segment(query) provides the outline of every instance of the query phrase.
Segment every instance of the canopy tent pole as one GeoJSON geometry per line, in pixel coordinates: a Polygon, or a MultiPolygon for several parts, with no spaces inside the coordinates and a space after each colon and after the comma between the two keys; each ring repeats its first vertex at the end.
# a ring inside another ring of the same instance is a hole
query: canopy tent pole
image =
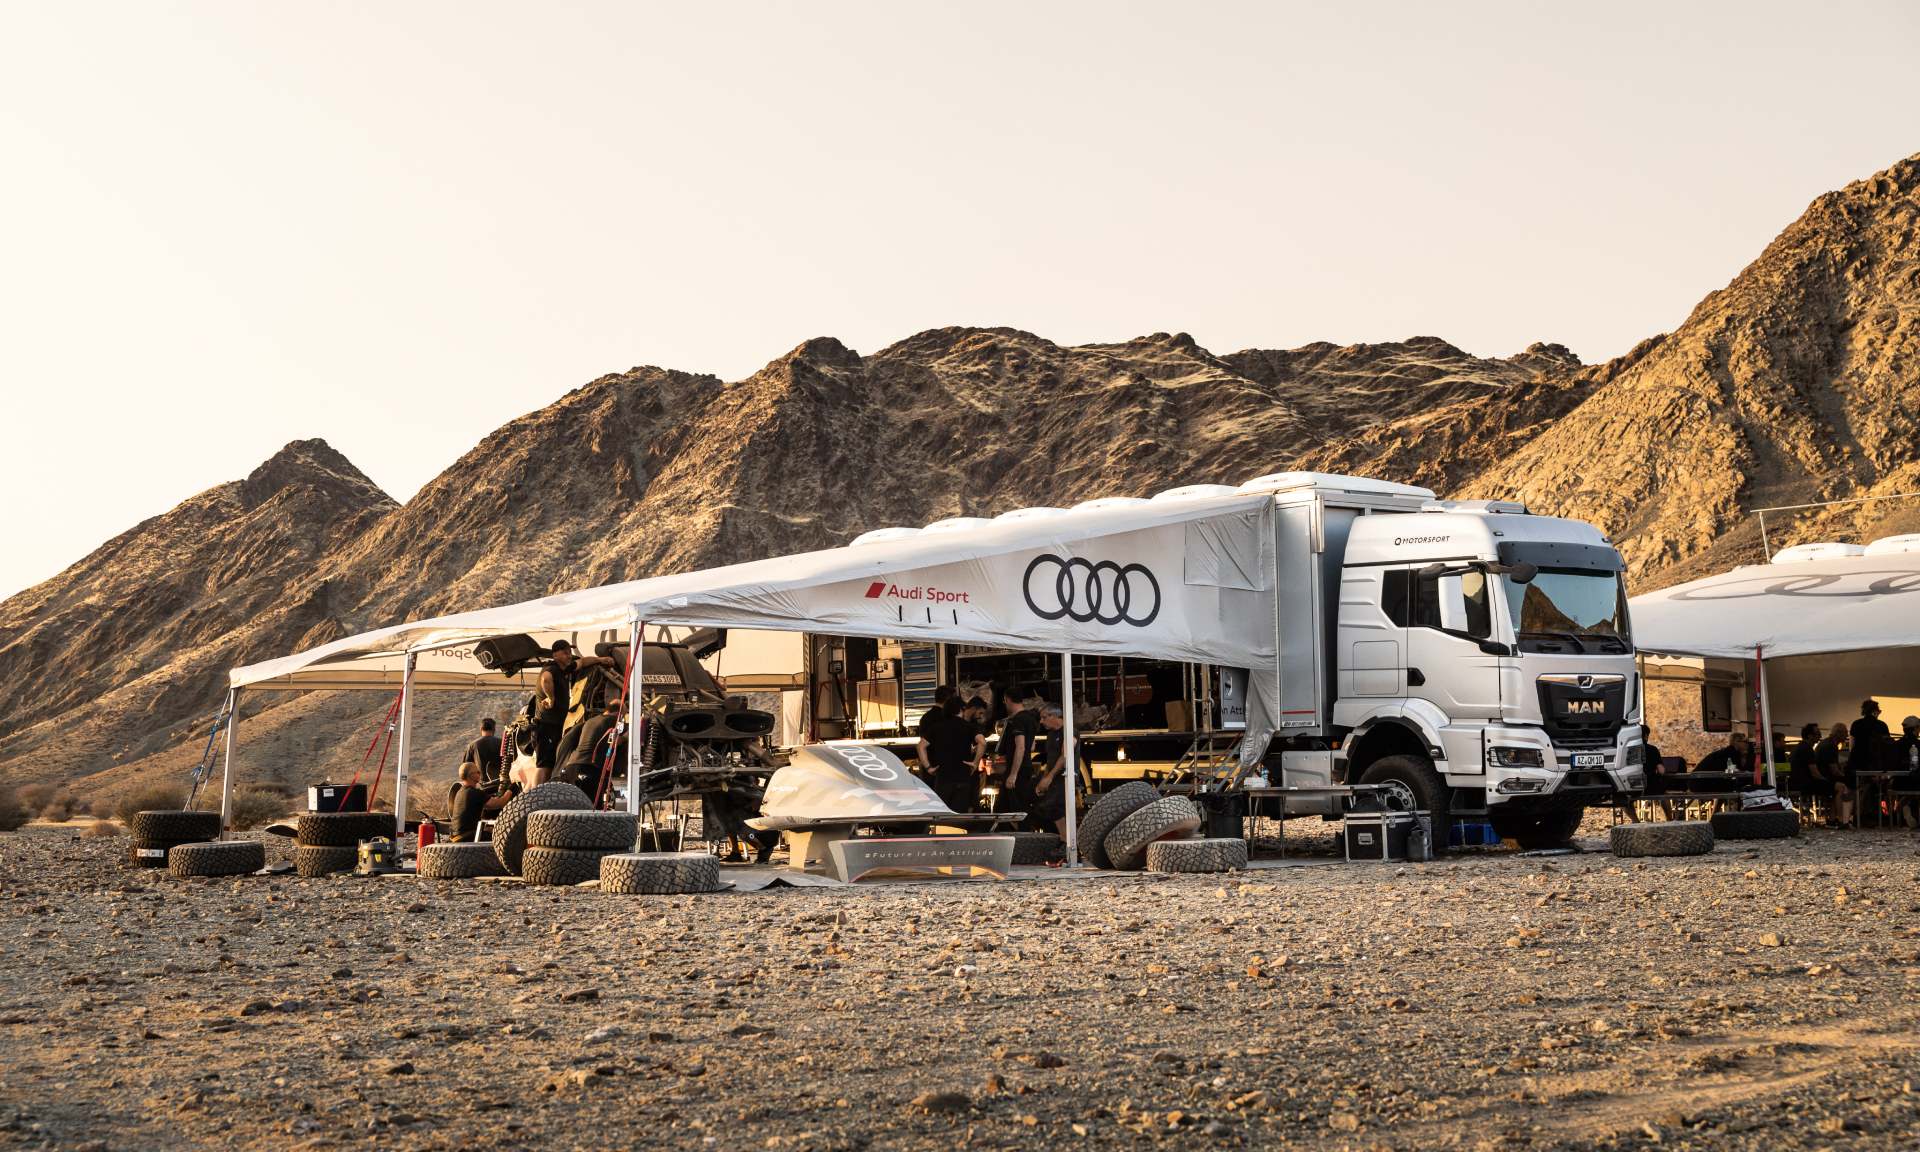
{"type": "Polygon", "coordinates": [[[1065,846],[1066,860],[1069,867],[1078,867],[1077,840],[1077,814],[1078,788],[1076,734],[1072,689],[1073,657],[1071,652],[1061,652],[1061,695],[1063,755],[1062,768],[1064,780],[1060,782],[1067,790],[1065,800],[1065,846]]]}
{"type": "Polygon", "coordinates": [[[643,730],[639,712],[640,699],[639,686],[644,681],[643,640],[643,622],[636,616],[629,621],[629,670],[624,687],[626,695],[625,720],[629,727],[626,745],[627,811],[637,817],[640,811],[640,797],[638,785],[638,752],[643,730]]]}
{"type": "Polygon", "coordinates": [[[237,710],[240,689],[230,689],[227,698],[227,724],[222,775],[220,819],[221,837],[224,838],[230,826],[233,784],[233,765],[236,749],[236,736],[239,718],[237,710]]]}
{"type": "Polygon", "coordinates": [[[1770,704],[1763,647],[1757,645],[1755,651],[1761,720],[1763,748],[1767,777],[1767,787],[1776,788],[1776,774],[1771,725],[1770,704]]]}
{"type": "Polygon", "coordinates": [[[394,800],[395,826],[394,839],[396,846],[405,834],[409,772],[412,749],[413,695],[417,656],[414,652],[409,651],[406,656],[402,684],[400,706],[399,750],[396,766],[395,796],[394,800]]]}

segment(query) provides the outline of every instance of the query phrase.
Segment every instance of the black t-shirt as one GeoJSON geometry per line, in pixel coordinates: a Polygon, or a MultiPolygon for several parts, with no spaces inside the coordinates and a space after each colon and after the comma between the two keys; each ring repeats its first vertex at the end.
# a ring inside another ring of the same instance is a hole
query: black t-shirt
{"type": "Polygon", "coordinates": [[[501,739],[496,735],[484,735],[473,741],[468,747],[461,762],[466,763],[470,762],[479,764],[484,779],[492,779],[499,774],[501,759],[501,739]]]}
{"type": "Polygon", "coordinates": [[[1815,749],[1813,764],[1830,779],[1836,779],[1841,760],[1839,743],[1830,737],[1820,741],[1815,749]]]}
{"type": "Polygon", "coordinates": [[[1750,772],[1752,768],[1752,748],[1744,752],[1736,751],[1730,744],[1705,756],[1696,767],[1695,772],[1709,773],[1750,772]]]}
{"type": "Polygon", "coordinates": [[[485,806],[491,794],[482,788],[464,787],[456,794],[453,805],[454,842],[471,842],[476,838],[478,825],[484,815],[485,806]]]}
{"type": "Polygon", "coordinates": [[[1007,758],[1007,770],[1010,775],[1018,769],[1017,787],[1030,787],[1032,782],[1031,774],[1025,770],[1025,763],[1032,756],[1039,728],[1037,711],[1023,710],[1008,717],[1001,731],[998,747],[999,753],[1007,758]],[[1025,736],[1022,760],[1014,760],[1016,738],[1025,736]]]}
{"type": "Polygon", "coordinates": [[[1887,725],[1877,717],[1863,716],[1853,722],[1850,729],[1851,739],[1851,751],[1848,764],[1851,769],[1873,771],[1882,769],[1882,753],[1890,738],[1890,732],[1887,725]]]}
{"type": "Polygon", "coordinates": [[[1793,749],[1789,761],[1789,787],[1796,792],[1806,791],[1812,787],[1814,762],[1817,742],[1809,740],[1804,740],[1793,749]]]}
{"type": "Polygon", "coordinates": [[[922,725],[922,735],[928,740],[930,765],[936,773],[946,776],[958,776],[968,773],[967,763],[972,755],[977,730],[971,721],[957,714],[928,713],[933,722],[930,731],[925,720],[922,725]]]}

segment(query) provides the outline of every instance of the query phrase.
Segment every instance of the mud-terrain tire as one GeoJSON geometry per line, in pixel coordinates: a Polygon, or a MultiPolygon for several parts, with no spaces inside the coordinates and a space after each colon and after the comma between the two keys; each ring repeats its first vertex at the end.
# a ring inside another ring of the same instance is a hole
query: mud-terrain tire
{"type": "Polygon", "coordinates": [[[1195,805],[1184,796],[1171,796],[1161,798],[1136,810],[1120,822],[1104,839],[1105,853],[1115,869],[1139,870],[1145,866],[1147,847],[1156,841],[1173,837],[1186,837],[1200,828],[1205,820],[1195,805]]]}
{"type": "Polygon", "coordinates": [[[416,851],[416,872],[419,877],[438,879],[464,879],[485,876],[498,876],[503,874],[503,869],[491,843],[449,842],[431,844],[416,851]]]}
{"type": "Polygon", "coordinates": [[[564,782],[550,781],[521,793],[501,809],[493,827],[492,843],[501,866],[511,875],[522,875],[522,857],[527,847],[526,822],[529,815],[535,811],[556,810],[591,811],[591,801],[579,788],[564,782]]]}
{"type": "Polygon", "coordinates": [[[1048,832],[1014,832],[1013,836],[1014,842],[1011,862],[1015,865],[1043,865],[1064,859],[1064,839],[1057,834],[1048,832]]]}
{"type": "Polygon", "coordinates": [[[1211,873],[1246,870],[1247,864],[1247,847],[1245,841],[1237,838],[1194,838],[1155,841],[1147,846],[1145,859],[1147,870],[1158,873],[1211,873]]]}
{"type": "Polygon", "coordinates": [[[613,854],[610,850],[527,847],[522,857],[522,877],[529,886],[573,886],[599,877],[602,857],[613,854]]]}
{"type": "Polygon", "coordinates": [[[1799,813],[1789,810],[1765,810],[1761,811],[1733,811],[1714,813],[1709,821],[1715,839],[1743,840],[1790,838],[1798,835],[1800,826],[1799,813]]]}
{"type": "Polygon", "coordinates": [[[719,861],[709,853],[687,852],[683,853],[620,853],[606,855],[600,861],[601,891],[619,894],[654,895],[691,894],[714,892],[721,889],[719,861]]]}
{"type": "Polygon", "coordinates": [[[308,845],[297,845],[294,851],[294,866],[296,875],[305,878],[320,878],[331,874],[353,870],[358,864],[358,848],[308,845]]]}
{"type": "Polygon", "coordinates": [[[237,841],[185,843],[174,847],[168,851],[168,868],[172,875],[183,878],[232,876],[249,874],[265,867],[264,845],[257,841],[241,840],[237,841]]]}
{"type": "Polygon", "coordinates": [[[1618,825],[1611,829],[1611,852],[1618,857],[1684,856],[1704,855],[1712,852],[1715,842],[1714,830],[1709,823],[1697,821],[1647,822],[1618,825]]]}
{"type": "Polygon", "coordinates": [[[1495,833],[1504,840],[1511,839],[1524,851],[1563,847],[1571,842],[1584,816],[1584,809],[1521,816],[1511,815],[1495,811],[1488,814],[1495,833]]]}
{"type": "Polygon", "coordinates": [[[529,813],[526,823],[526,840],[529,847],[573,849],[610,849],[623,852],[632,850],[638,834],[638,817],[632,814],[621,812],[550,809],[529,813]]]}
{"type": "Polygon", "coordinates": [[[208,842],[219,836],[221,829],[219,812],[187,810],[147,810],[135,813],[129,824],[129,832],[133,840],[158,845],[169,845],[194,842],[208,842]]]}
{"type": "Polygon", "coordinates": [[[180,843],[201,841],[170,841],[156,842],[140,840],[134,840],[129,847],[128,859],[130,864],[137,867],[152,868],[166,868],[169,851],[180,843]]]}
{"type": "Polygon", "coordinates": [[[296,820],[296,843],[301,846],[324,847],[356,847],[364,840],[392,837],[395,824],[392,814],[349,812],[345,813],[301,813],[296,820]]]}
{"type": "Polygon", "coordinates": [[[1404,755],[1391,755],[1376,761],[1365,770],[1359,784],[1384,786],[1384,791],[1372,794],[1384,807],[1394,811],[1426,811],[1429,817],[1431,849],[1434,856],[1442,855],[1447,849],[1451,832],[1450,789],[1430,763],[1420,757],[1404,755]]]}
{"type": "Polygon", "coordinates": [[[1092,804],[1078,828],[1078,845],[1087,862],[1097,868],[1110,869],[1114,866],[1104,847],[1105,838],[1128,816],[1161,798],[1156,788],[1143,781],[1131,781],[1101,796],[1092,804]]]}

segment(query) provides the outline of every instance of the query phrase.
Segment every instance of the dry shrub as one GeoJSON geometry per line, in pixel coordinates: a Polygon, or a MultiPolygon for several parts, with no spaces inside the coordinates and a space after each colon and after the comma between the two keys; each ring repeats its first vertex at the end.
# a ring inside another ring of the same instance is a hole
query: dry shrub
{"type": "Polygon", "coordinates": [[[85,815],[91,813],[91,804],[64,789],[53,793],[38,806],[37,810],[41,818],[49,821],[60,822],[67,821],[78,815],[85,815]]]}
{"type": "Polygon", "coordinates": [[[15,790],[15,797],[18,803],[30,813],[40,813],[47,807],[59,790],[57,785],[43,782],[21,785],[15,790]]]}
{"type": "Polygon", "coordinates": [[[141,811],[154,810],[178,810],[184,807],[186,799],[186,790],[178,786],[148,785],[120,795],[113,812],[122,823],[130,825],[135,814],[141,811]]]}
{"type": "Polygon", "coordinates": [[[21,802],[16,792],[11,789],[0,789],[0,832],[11,832],[23,826],[30,818],[30,812],[21,802]]]}
{"type": "Polygon", "coordinates": [[[117,824],[111,820],[103,819],[95,819],[81,832],[82,836],[89,838],[107,838],[121,836],[121,830],[117,824]]]}
{"type": "Polygon", "coordinates": [[[286,796],[274,790],[262,788],[243,788],[235,791],[232,796],[230,822],[232,829],[243,830],[254,828],[288,814],[292,805],[286,796]]]}

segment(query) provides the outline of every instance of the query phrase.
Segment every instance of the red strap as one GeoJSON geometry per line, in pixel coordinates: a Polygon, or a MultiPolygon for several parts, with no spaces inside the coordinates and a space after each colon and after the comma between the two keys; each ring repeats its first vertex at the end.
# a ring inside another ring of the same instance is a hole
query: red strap
{"type": "MultiPolygon", "coordinates": [[[[357,784],[366,763],[372,757],[375,746],[380,745],[383,731],[390,745],[392,734],[392,725],[401,706],[404,692],[397,694],[380,726],[375,731],[360,765],[356,770],[347,787],[342,794],[335,811],[344,811],[345,805],[350,797],[352,785],[357,784]]],[[[386,755],[384,749],[381,754],[381,763],[383,767],[386,755]]],[[[374,791],[377,792],[378,776],[376,776],[374,791]]],[[[370,795],[367,810],[372,811],[370,795]]]]}

